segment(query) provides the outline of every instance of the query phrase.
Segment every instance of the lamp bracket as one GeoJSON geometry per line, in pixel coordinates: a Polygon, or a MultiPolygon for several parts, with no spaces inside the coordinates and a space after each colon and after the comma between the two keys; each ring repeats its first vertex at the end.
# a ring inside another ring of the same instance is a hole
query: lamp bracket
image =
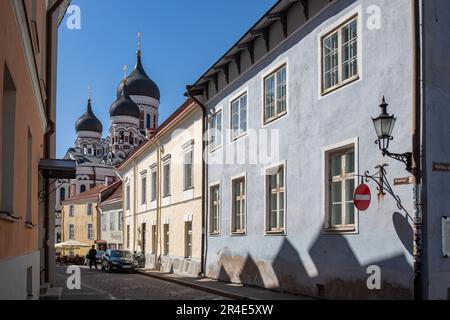
{"type": "Polygon", "coordinates": [[[412,172],[412,156],[413,156],[411,152],[404,153],[402,154],[392,153],[387,150],[383,150],[383,156],[387,156],[393,159],[401,162],[405,164],[406,165],[406,169],[408,172],[412,172]]]}

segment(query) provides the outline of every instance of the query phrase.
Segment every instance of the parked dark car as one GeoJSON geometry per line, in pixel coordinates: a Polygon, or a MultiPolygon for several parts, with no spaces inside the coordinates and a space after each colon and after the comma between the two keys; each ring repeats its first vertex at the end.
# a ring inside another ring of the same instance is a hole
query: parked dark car
{"type": "Polygon", "coordinates": [[[107,250],[102,259],[102,270],[106,270],[107,272],[111,272],[114,270],[125,271],[129,271],[136,272],[138,267],[138,263],[131,252],[126,250],[107,250]]]}

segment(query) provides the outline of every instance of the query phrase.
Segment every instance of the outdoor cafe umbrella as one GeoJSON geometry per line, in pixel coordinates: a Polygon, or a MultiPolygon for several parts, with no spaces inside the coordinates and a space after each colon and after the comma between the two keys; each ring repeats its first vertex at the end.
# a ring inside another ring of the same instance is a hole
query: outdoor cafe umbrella
{"type": "Polygon", "coordinates": [[[70,250],[71,253],[73,253],[73,250],[81,248],[85,248],[90,247],[90,246],[81,242],[73,240],[69,240],[69,241],[61,243],[56,244],[55,247],[57,249],[61,249],[66,250],[66,249],[70,250]]]}

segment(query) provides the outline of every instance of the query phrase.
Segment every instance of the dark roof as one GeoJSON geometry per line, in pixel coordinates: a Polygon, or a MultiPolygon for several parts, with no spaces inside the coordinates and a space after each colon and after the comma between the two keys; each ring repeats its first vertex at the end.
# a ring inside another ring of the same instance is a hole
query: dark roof
{"type": "Polygon", "coordinates": [[[73,197],[69,198],[62,203],[66,203],[78,200],[90,199],[97,198],[99,194],[103,191],[109,187],[101,183],[101,185],[98,185],[82,193],[80,193],[73,197]]]}
{"type": "Polygon", "coordinates": [[[87,109],[86,113],[81,116],[77,121],[75,127],[76,131],[78,132],[82,131],[95,132],[101,133],[103,132],[103,128],[102,124],[98,118],[95,115],[92,110],[91,98],[88,101],[87,109]]]}
{"type": "Polygon", "coordinates": [[[119,180],[119,181],[111,185],[110,188],[115,188],[115,190],[108,196],[104,199],[102,199],[100,206],[106,205],[120,200],[122,199],[122,181],[119,180]]]}
{"type": "MultiPolygon", "coordinates": [[[[126,79],[128,84],[128,94],[133,96],[134,95],[144,96],[151,97],[159,101],[160,99],[160,91],[158,87],[154,81],[147,75],[143,67],[142,62],[141,53],[142,52],[138,51],[137,58],[137,63],[134,70],[131,73],[126,79]]],[[[123,82],[121,82],[117,89],[117,97],[120,97],[123,91],[123,82]]]]}
{"type": "Polygon", "coordinates": [[[137,104],[133,102],[129,95],[128,89],[128,85],[125,79],[122,83],[124,89],[121,94],[115,102],[111,105],[110,112],[110,117],[119,116],[129,116],[140,119],[140,110],[137,104]]]}

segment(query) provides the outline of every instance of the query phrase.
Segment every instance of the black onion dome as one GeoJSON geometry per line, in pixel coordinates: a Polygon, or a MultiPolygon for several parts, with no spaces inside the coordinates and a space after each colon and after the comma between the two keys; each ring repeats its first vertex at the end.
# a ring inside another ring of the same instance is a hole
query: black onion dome
{"type": "Polygon", "coordinates": [[[121,116],[128,116],[140,119],[140,110],[137,104],[133,102],[129,96],[128,84],[124,80],[122,83],[123,90],[121,94],[115,102],[111,105],[110,112],[110,117],[121,116]]]}
{"type": "Polygon", "coordinates": [[[98,118],[95,115],[92,110],[91,99],[89,99],[88,102],[87,108],[87,112],[83,115],[77,120],[75,128],[77,132],[85,131],[92,132],[102,133],[103,132],[103,128],[102,124],[98,118]]]}
{"type": "MultiPolygon", "coordinates": [[[[142,63],[141,54],[138,50],[137,59],[137,63],[135,68],[127,78],[128,88],[128,94],[133,96],[135,95],[151,97],[159,101],[160,99],[160,91],[158,87],[154,81],[147,75],[143,67],[142,63]]],[[[121,95],[123,91],[123,81],[117,89],[117,98],[121,95]]]]}

